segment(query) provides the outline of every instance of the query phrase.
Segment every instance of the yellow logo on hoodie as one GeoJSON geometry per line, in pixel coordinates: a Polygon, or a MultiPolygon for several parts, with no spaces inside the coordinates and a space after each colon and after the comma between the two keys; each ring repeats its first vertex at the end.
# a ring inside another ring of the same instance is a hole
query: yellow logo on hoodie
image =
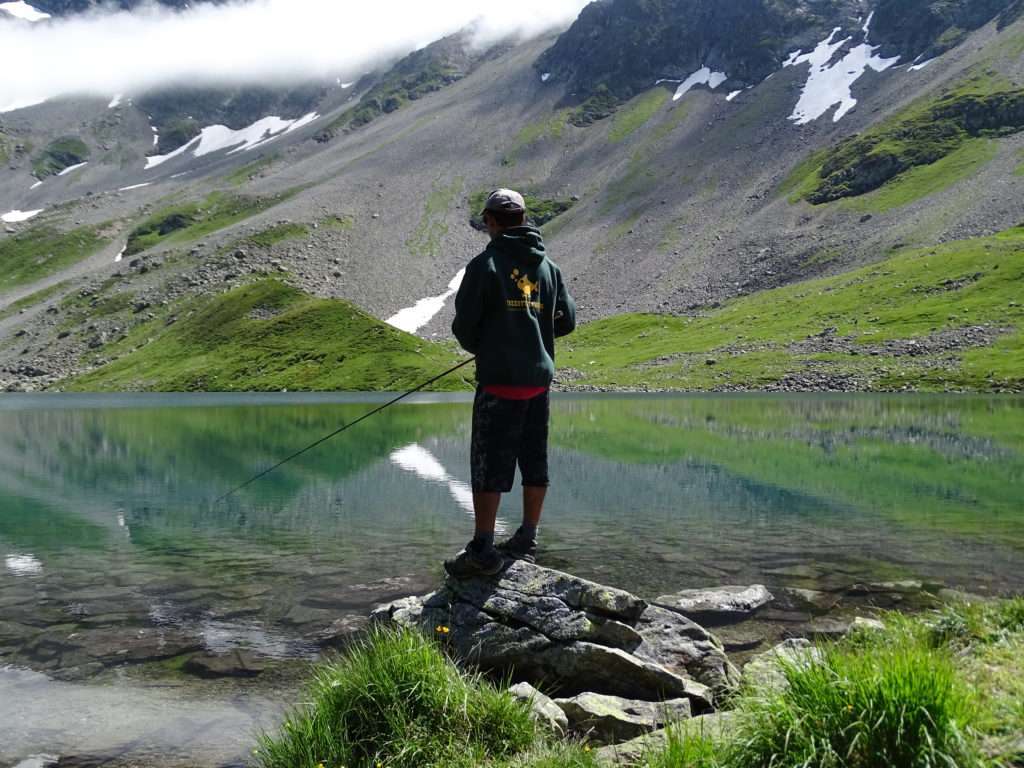
{"type": "Polygon", "coordinates": [[[531,300],[534,294],[538,293],[539,283],[531,281],[528,274],[521,273],[519,269],[514,269],[511,275],[511,278],[523,296],[523,300],[515,300],[511,299],[507,300],[508,307],[512,309],[524,309],[531,308],[539,311],[543,309],[543,303],[531,300]]]}

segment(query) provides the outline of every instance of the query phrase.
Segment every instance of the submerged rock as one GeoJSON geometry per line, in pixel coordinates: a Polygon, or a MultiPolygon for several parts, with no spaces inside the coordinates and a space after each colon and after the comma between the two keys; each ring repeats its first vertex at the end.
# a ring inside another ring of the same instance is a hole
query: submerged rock
{"type": "Polygon", "coordinates": [[[423,597],[408,597],[379,607],[372,614],[373,621],[440,634],[455,655],[486,670],[509,674],[517,681],[541,682],[562,696],[596,693],[650,701],[687,698],[696,714],[712,710],[716,694],[734,690],[740,677],[728,660],[720,642],[706,630],[682,616],[654,606],[629,593],[526,562],[515,561],[494,577],[458,581],[449,579],[441,589],[423,597]]]}
{"type": "Polygon", "coordinates": [[[182,668],[184,672],[206,679],[255,677],[265,672],[265,667],[256,656],[248,652],[240,650],[235,650],[226,654],[210,654],[206,653],[194,655],[186,661],[182,668]]]}
{"type": "Polygon", "coordinates": [[[569,726],[574,732],[587,737],[589,741],[599,744],[616,743],[631,739],[664,727],[669,723],[687,719],[691,716],[690,699],[677,699],[660,702],[640,701],[592,693],[584,693],[571,698],[554,700],[568,718],[569,726]]]}
{"type": "Polygon", "coordinates": [[[773,601],[773,596],[762,584],[751,586],[727,586],[708,589],[690,589],[659,597],[653,602],[657,605],[698,621],[727,623],[745,620],[773,601]]]}

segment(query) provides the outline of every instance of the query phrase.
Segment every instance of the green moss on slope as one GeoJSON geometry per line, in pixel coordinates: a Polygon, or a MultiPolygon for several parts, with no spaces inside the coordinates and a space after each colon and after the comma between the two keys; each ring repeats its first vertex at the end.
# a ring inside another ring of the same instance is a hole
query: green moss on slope
{"type": "Polygon", "coordinates": [[[45,225],[38,225],[21,233],[0,241],[0,291],[36,281],[61,270],[91,255],[108,244],[109,240],[101,235],[101,227],[81,227],[64,233],[45,225]]]}
{"type": "Polygon", "coordinates": [[[67,168],[86,162],[90,154],[88,146],[79,138],[72,136],[66,136],[53,141],[32,160],[33,171],[35,176],[39,179],[58,174],[67,168]]]}
{"type": "Polygon", "coordinates": [[[703,317],[689,318],[649,315],[622,315],[584,325],[569,342],[559,362],[582,371],[584,384],[627,387],[653,386],[678,389],[763,388],[789,377],[817,373],[858,378],[869,388],[940,390],[951,387],[975,390],[1024,389],[1024,305],[1019,292],[1024,280],[1024,227],[994,236],[901,252],[876,265],[833,277],[805,282],[739,299],[703,317]],[[885,351],[885,341],[926,339],[934,334],[968,327],[1002,329],[991,346],[890,357],[885,351]],[[828,336],[851,339],[852,351],[803,350],[799,344],[826,331],[828,336]]]}
{"type": "Polygon", "coordinates": [[[669,99],[669,93],[665,88],[657,87],[637,97],[616,113],[608,136],[609,142],[616,143],[624,141],[649,122],[666,103],[669,99]]]}
{"type": "MultiPolygon", "coordinates": [[[[81,391],[107,390],[136,391],[250,391],[307,390],[334,391],[397,390],[409,388],[453,365],[457,357],[449,350],[389,327],[344,301],[315,298],[275,280],[263,280],[215,297],[198,298],[178,312],[185,318],[165,329],[159,318],[133,332],[130,342],[152,336],[155,340],[96,371],[73,381],[70,388],[81,391]]],[[[438,387],[457,388],[466,385],[461,377],[452,377],[438,387]]],[[[117,352],[107,348],[105,355],[117,352]]]]}
{"type": "Polygon", "coordinates": [[[153,214],[130,233],[125,254],[131,256],[166,242],[187,242],[239,222],[288,199],[295,192],[288,192],[270,197],[253,197],[215,192],[202,201],[185,203],[168,207],[153,214]]]}
{"type": "MultiPolygon", "coordinates": [[[[523,196],[526,203],[529,223],[537,227],[542,227],[570,209],[574,204],[573,200],[565,198],[548,198],[524,192],[523,196]]],[[[471,214],[470,224],[476,229],[482,231],[486,229],[480,214],[491,190],[486,191],[479,191],[470,196],[468,202],[471,214]]]]}
{"type": "Polygon", "coordinates": [[[977,169],[985,155],[977,139],[1010,134],[1024,130],[1024,89],[1015,89],[999,77],[982,74],[960,84],[937,99],[917,103],[882,124],[843,141],[825,152],[812,156],[793,171],[780,188],[784,193],[818,204],[864,195],[897,181],[914,169],[936,165],[930,175],[917,174],[892,200],[902,204],[948,186],[977,169]]]}

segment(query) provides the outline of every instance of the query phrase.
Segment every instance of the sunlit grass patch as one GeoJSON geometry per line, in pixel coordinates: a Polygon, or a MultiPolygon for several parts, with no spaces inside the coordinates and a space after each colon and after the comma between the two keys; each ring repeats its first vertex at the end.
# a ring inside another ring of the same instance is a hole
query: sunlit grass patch
{"type": "MultiPolygon", "coordinates": [[[[416,632],[379,630],[351,648],[344,656],[318,670],[308,692],[309,704],[288,716],[278,734],[264,736],[255,757],[262,768],[317,768],[323,766],[387,766],[391,768],[461,767],[468,768],[526,751],[536,743],[536,728],[527,706],[487,682],[460,671],[434,643],[416,632]]],[[[553,759],[533,765],[565,766],[570,764],[553,759]]]]}

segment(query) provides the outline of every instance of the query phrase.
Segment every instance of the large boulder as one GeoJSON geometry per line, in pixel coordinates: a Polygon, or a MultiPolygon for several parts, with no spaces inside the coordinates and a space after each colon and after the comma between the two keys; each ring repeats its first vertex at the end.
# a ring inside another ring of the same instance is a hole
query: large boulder
{"type": "Polygon", "coordinates": [[[595,744],[613,744],[633,739],[664,727],[670,723],[691,718],[690,700],[685,698],[658,702],[641,701],[591,693],[583,693],[571,698],[554,700],[566,716],[572,730],[595,744]]]}
{"type": "Polygon", "coordinates": [[[514,561],[495,577],[460,580],[449,579],[439,590],[422,597],[405,598],[376,608],[371,617],[375,622],[422,630],[442,637],[454,654],[470,664],[511,676],[514,680],[545,684],[547,688],[565,697],[587,692],[651,701],[688,698],[696,714],[712,710],[716,694],[734,690],[740,677],[727,658],[720,642],[710,633],[682,616],[652,606],[630,593],[522,561],[514,561]]]}
{"type": "Polygon", "coordinates": [[[688,618],[710,624],[723,624],[742,621],[750,618],[759,610],[773,601],[773,596],[762,584],[751,586],[727,586],[708,589],[690,589],[659,597],[654,600],[655,605],[677,612],[688,618]]]}

